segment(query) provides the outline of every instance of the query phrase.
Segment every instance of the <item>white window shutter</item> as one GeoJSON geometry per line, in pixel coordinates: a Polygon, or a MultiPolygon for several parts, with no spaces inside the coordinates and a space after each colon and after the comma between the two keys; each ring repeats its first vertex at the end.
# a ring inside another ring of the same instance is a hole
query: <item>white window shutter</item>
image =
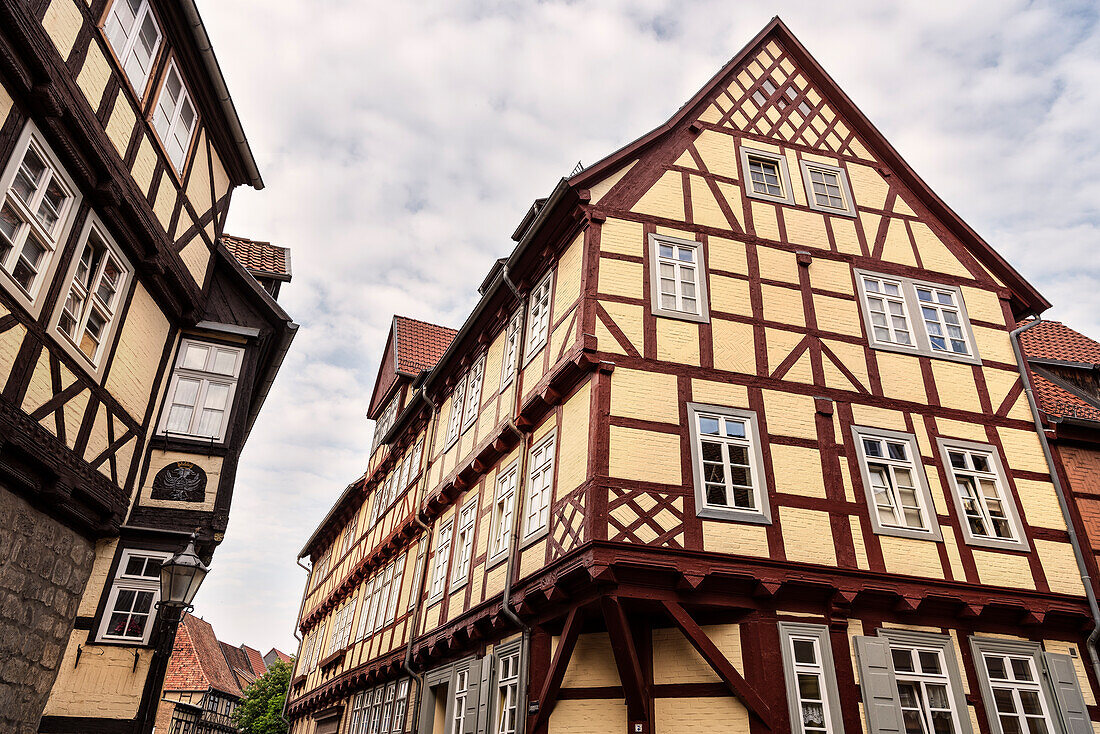
{"type": "Polygon", "coordinates": [[[860,670],[860,682],[868,727],[870,734],[901,734],[904,730],[901,707],[897,692],[897,686],[891,660],[888,642],[877,638],[863,636],[854,638],[860,670]]]}
{"type": "Polygon", "coordinates": [[[1082,694],[1073,661],[1068,655],[1049,653],[1043,653],[1044,664],[1056,698],[1060,716],[1067,734],[1092,734],[1093,731],[1087,707],[1082,694]]]}

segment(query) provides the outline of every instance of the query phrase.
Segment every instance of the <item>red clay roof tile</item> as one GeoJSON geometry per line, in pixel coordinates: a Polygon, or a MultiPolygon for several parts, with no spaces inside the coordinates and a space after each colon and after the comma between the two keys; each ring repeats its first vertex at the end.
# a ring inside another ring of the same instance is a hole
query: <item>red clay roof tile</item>
{"type": "MultiPolygon", "coordinates": [[[[1083,335],[1057,321],[1045,321],[1019,335],[1021,347],[1028,359],[1052,360],[1082,363],[1092,365],[1100,364],[1100,343],[1083,335]]],[[[1055,417],[1100,421],[1100,410],[1079,395],[1053,382],[1045,376],[1038,374],[1033,366],[1030,373],[1036,400],[1042,412],[1055,417]]]]}
{"type": "Polygon", "coordinates": [[[256,276],[290,280],[291,275],[289,249],[273,245],[269,242],[259,241],[227,234],[223,234],[221,239],[229,251],[245,268],[256,276]]]}
{"type": "Polygon", "coordinates": [[[457,332],[456,330],[402,316],[394,316],[394,332],[397,367],[397,371],[414,376],[423,370],[432,368],[447,349],[457,332]]]}

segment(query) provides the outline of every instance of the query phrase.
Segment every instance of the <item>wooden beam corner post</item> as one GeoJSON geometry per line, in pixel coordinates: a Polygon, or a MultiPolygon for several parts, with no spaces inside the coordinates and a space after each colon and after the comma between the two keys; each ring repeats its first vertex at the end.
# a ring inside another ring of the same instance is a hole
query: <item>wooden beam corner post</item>
{"type": "Polygon", "coordinates": [[[627,705],[628,734],[650,734],[652,718],[652,692],[628,621],[620,600],[614,597],[605,596],[601,600],[601,606],[612,649],[627,705]]]}
{"type": "Polygon", "coordinates": [[[739,699],[751,715],[755,716],[767,729],[773,730],[773,716],[769,706],[754,687],[747,682],[682,606],[675,602],[665,600],[662,604],[672,620],[692,645],[730,690],[733,695],[739,699]]]}

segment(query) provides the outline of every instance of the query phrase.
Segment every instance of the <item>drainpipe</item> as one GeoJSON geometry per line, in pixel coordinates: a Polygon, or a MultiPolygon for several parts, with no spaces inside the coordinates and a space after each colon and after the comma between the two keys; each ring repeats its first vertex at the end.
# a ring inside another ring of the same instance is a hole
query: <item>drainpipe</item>
{"type": "MultiPolygon", "coordinates": [[[[431,409],[428,434],[423,455],[427,460],[426,465],[422,467],[422,474],[417,486],[417,497],[414,503],[414,519],[423,531],[425,545],[419,570],[417,574],[419,588],[409,593],[416,593],[416,599],[423,599],[427,573],[427,569],[432,536],[430,527],[422,520],[420,506],[428,481],[428,466],[430,466],[430,456],[436,430],[439,407],[424,390],[422,394],[431,409]]],[[[414,608],[413,615],[409,628],[409,635],[402,667],[409,675],[417,681],[417,699],[423,697],[423,677],[412,666],[412,650],[422,604],[417,604],[414,608]]],[[[416,704],[413,708],[412,732],[418,731],[420,710],[420,706],[416,704]]],[[[406,710],[408,710],[408,696],[406,696],[406,710]]]]}
{"type": "MultiPolygon", "coordinates": [[[[307,573],[307,577],[306,586],[301,597],[297,619],[300,620],[305,600],[308,595],[311,569],[303,564],[300,557],[296,559],[296,564],[307,573]]],[[[284,699],[284,703],[280,714],[280,718],[287,726],[289,731],[291,723],[286,717],[289,700],[289,686],[284,699]]],[[[299,654],[295,661],[295,667],[301,659],[301,647],[302,639],[299,624],[295,624],[294,637],[299,643],[299,654]]],[[[292,671],[292,680],[293,678],[293,669],[292,671]]]]}
{"type": "Polygon", "coordinates": [[[1058,474],[1042,422],[1041,414],[1034,396],[1026,364],[1019,342],[1019,335],[1041,323],[1042,319],[1037,316],[1029,322],[1011,332],[1010,337],[1017,365],[1049,471],[1050,476],[1055,488],[1061,511],[1067,526],[1068,534],[1075,556],[1087,599],[1094,623],[1094,627],[1087,638],[1086,647],[1096,679],[1100,681],[1100,657],[1097,650],[1097,643],[1100,638],[1100,610],[1084,557],[1083,551],[1075,529],[1065,492],[1058,474]]]}

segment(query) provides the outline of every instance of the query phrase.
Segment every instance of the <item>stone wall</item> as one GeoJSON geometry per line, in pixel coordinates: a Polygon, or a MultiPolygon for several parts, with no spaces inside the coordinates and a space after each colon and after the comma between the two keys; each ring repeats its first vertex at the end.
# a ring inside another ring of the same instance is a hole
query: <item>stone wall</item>
{"type": "Polygon", "coordinates": [[[39,719],[56,676],[68,636],[72,628],[81,594],[89,576],[94,556],[93,544],[60,522],[44,514],[5,488],[0,487],[0,645],[0,731],[20,734],[37,731],[39,719]]]}

